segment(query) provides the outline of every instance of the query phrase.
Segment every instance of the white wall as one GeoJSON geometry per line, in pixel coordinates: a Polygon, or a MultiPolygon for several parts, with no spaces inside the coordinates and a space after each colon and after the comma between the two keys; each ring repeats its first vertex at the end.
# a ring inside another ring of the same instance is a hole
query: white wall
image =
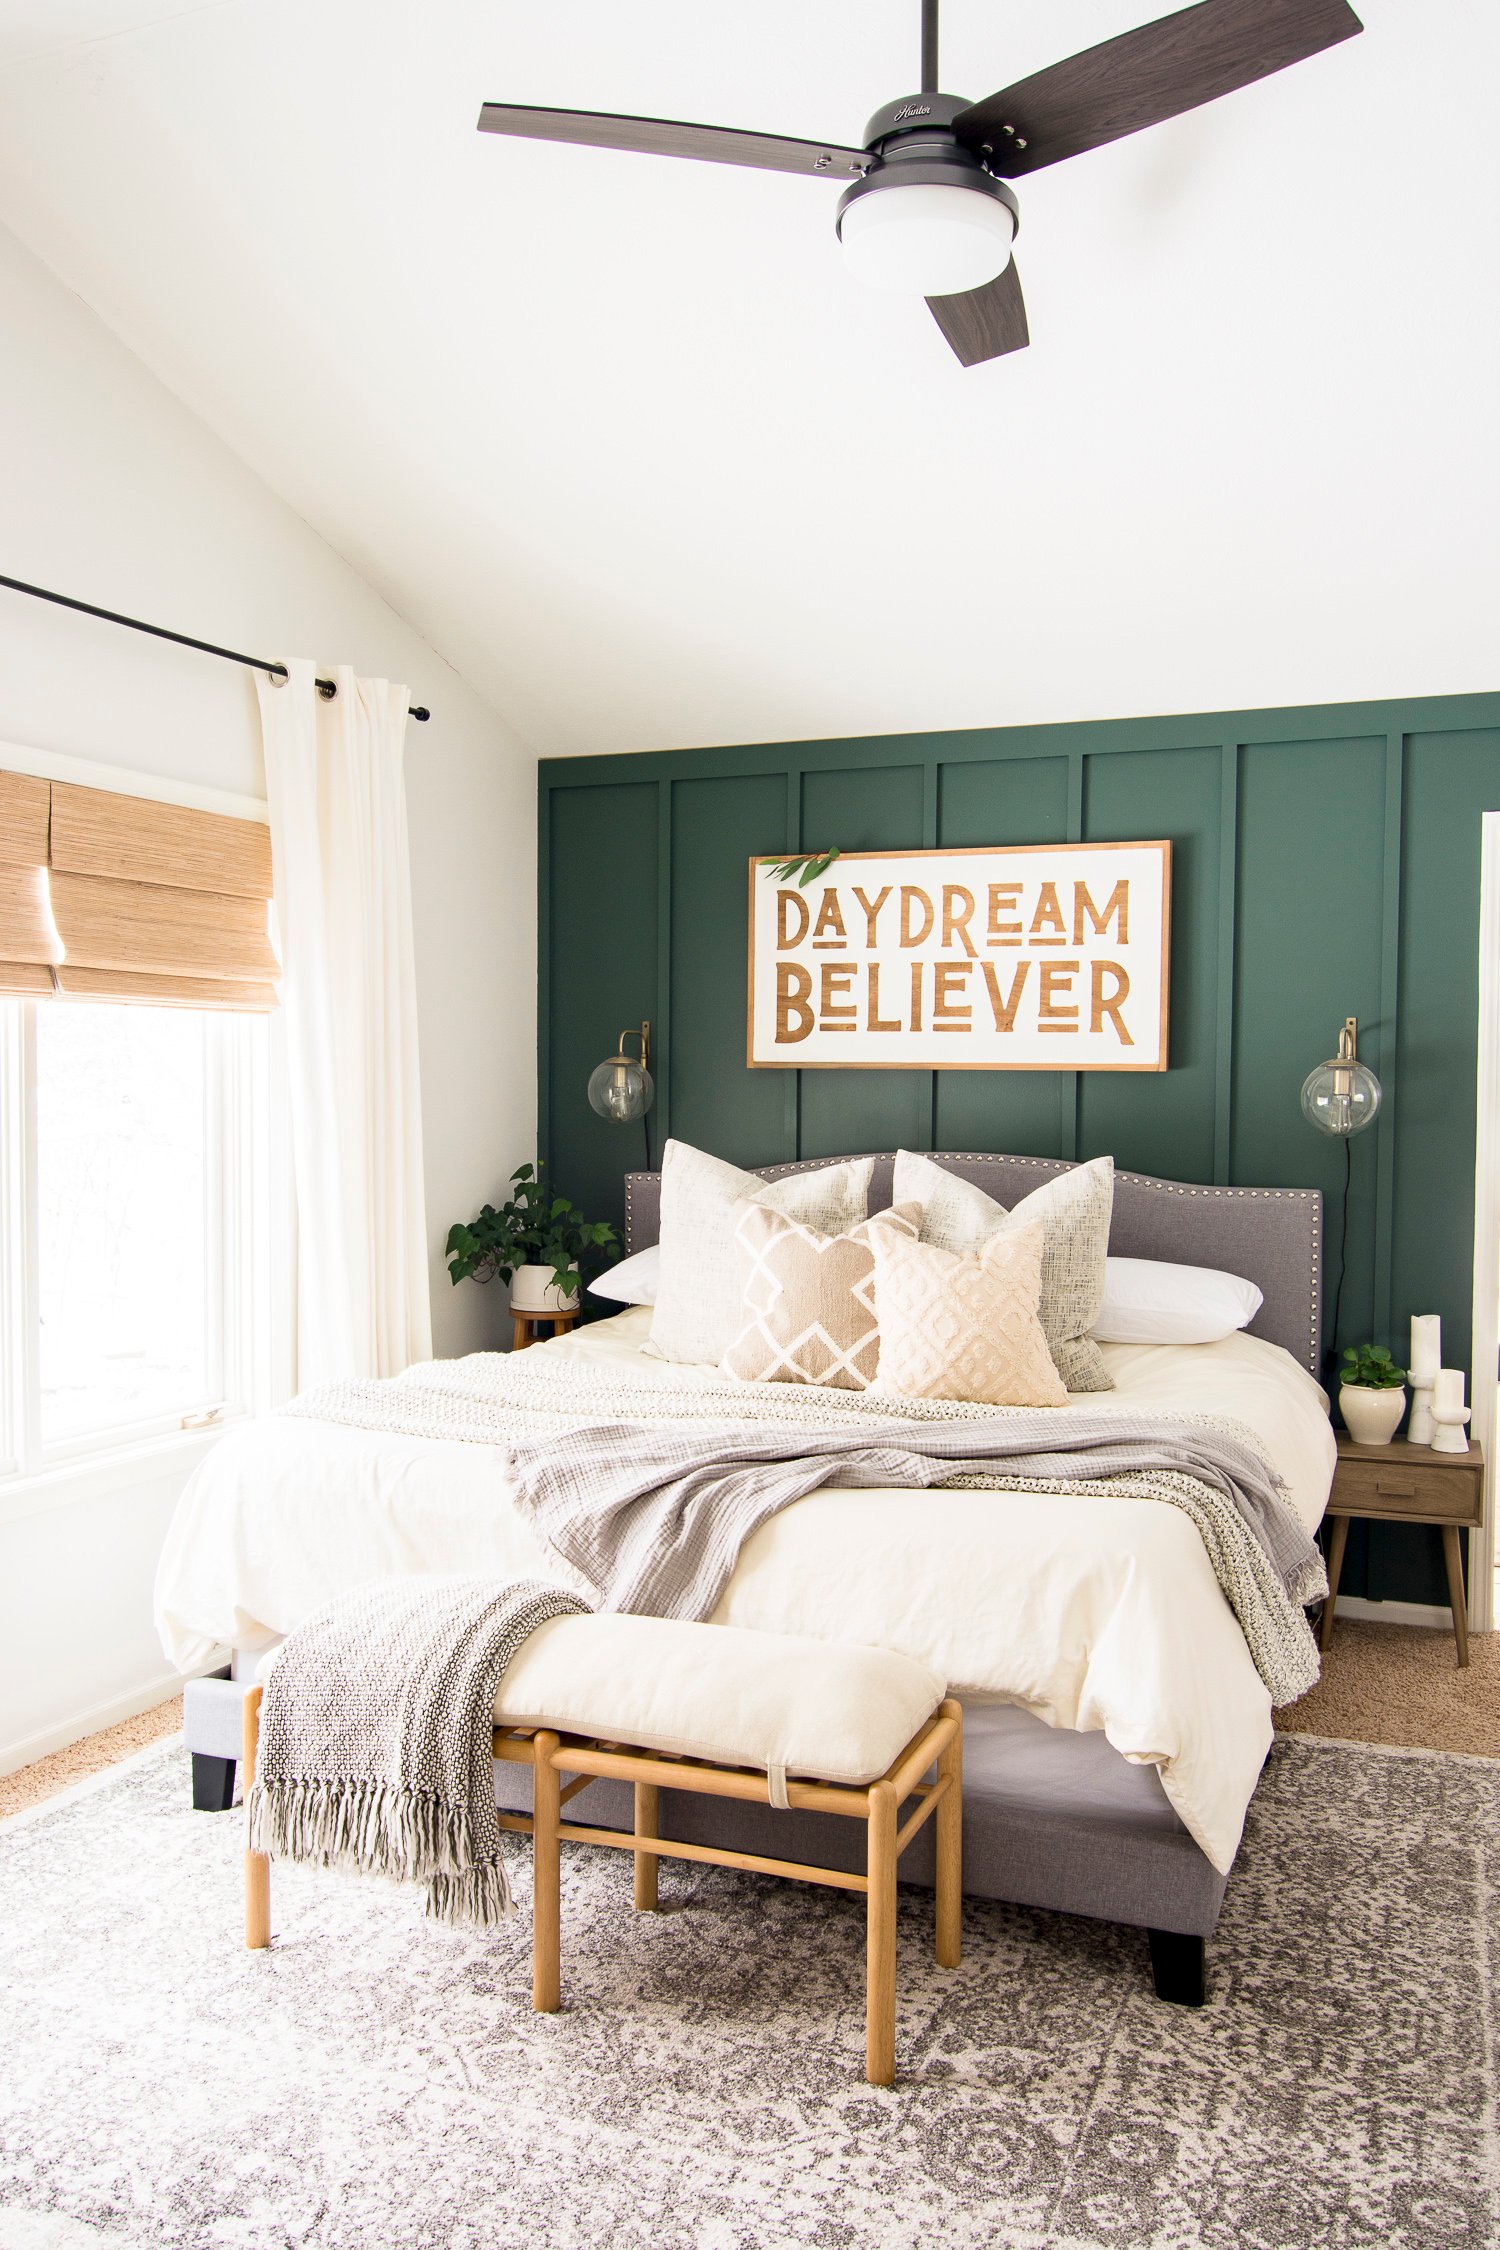
{"type": "MultiPolygon", "coordinates": [[[[35,0],[0,55],[0,216],[549,753],[648,749],[1462,692],[1493,687],[1500,562],[1500,293],[1494,286],[1500,12],[1493,0],[1357,0],[1366,34],[1185,117],[1023,179],[1018,256],[1033,344],[999,363],[961,370],[920,302],[862,287],[842,268],[831,182],[477,134],[482,97],[856,138],[875,107],[914,90],[916,0],[762,0],[734,11],[692,0],[319,0],[188,7],[160,0],[35,0]]],[[[1170,0],[946,0],[942,79],[952,94],[982,95],[1181,3],[1170,0]]]]}
{"type": "MultiPolygon", "coordinates": [[[[451,1354],[497,1341],[504,1306],[496,1293],[451,1286],[440,1261],[441,1239],[533,1151],[535,1014],[534,761],[529,751],[357,574],[158,383],[76,298],[0,231],[0,454],[4,572],[260,656],[301,654],[404,680],[433,718],[409,729],[407,759],[436,1350],[451,1354]]],[[[126,1709],[161,1680],[165,1667],[150,1627],[149,1591],[154,1556],[184,1473],[180,1466],[8,1521],[0,1501],[0,1771],[69,1738],[74,1720],[126,1709]]],[[[263,796],[254,681],[248,672],[0,590],[0,740],[172,778],[263,796]]]]}

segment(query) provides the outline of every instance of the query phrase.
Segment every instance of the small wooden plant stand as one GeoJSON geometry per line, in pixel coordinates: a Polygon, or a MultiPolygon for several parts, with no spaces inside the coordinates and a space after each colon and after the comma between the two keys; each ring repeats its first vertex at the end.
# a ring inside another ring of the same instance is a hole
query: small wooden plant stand
{"type": "Polygon", "coordinates": [[[579,1312],[577,1308],[566,1312],[512,1312],[513,1331],[512,1352],[521,1351],[534,1343],[570,1333],[578,1324],[579,1312]]]}

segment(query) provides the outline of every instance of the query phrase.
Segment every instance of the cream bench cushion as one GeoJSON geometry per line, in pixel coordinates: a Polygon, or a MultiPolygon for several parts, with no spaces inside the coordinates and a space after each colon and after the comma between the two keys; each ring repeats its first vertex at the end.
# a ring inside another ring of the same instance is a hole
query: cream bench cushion
{"type": "Polygon", "coordinates": [[[542,1726],[731,1765],[863,1786],[880,1777],[938,1707],[946,1685],[924,1666],[898,1652],[739,1628],[611,1613],[553,1619],[532,1634],[505,1674],[495,1708],[497,1724],[542,1726]]]}

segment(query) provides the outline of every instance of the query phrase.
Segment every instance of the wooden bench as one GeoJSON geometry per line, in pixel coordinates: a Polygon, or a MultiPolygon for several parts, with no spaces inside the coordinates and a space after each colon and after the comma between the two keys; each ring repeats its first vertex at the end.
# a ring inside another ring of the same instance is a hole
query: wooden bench
{"type": "MultiPolygon", "coordinates": [[[[703,1862],[863,1893],[866,1899],[866,2075],[871,2084],[889,2086],[895,2075],[896,1891],[899,1858],[930,1819],[934,1826],[936,1960],[946,1968],[960,1960],[963,1711],[919,1665],[890,1651],[841,1647],[798,1637],[643,1618],[597,1616],[555,1620],[538,1631],[509,1668],[495,1715],[494,1759],[532,1769],[532,1810],[500,1813],[501,1828],[533,1837],[533,2008],[557,2011],[561,1992],[560,1844],[565,1841],[631,1852],[636,1908],[655,1911],[661,1858],[703,1862]],[[862,1872],[660,1836],[657,1803],[662,1788],[786,1811],[836,1814],[866,1825],[862,1872]],[[563,1807],[600,1778],[632,1786],[634,1815],[629,1832],[563,1821],[563,1807]],[[827,1759],[819,1757],[820,1719],[827,1722],[827,1759]]],[[[269,1859],[245,1853],[245,1943],[259,1949],[270,1939],[269,1859]]],[[[262,1690],[257,1686],[245,1697],[244,1782],[253,1783],[262,1690]]]]}

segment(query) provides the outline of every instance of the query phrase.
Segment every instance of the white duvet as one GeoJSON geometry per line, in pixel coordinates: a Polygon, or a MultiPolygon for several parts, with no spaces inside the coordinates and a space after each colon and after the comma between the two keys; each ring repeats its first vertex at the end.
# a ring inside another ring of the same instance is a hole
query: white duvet
{"type": "MultiPolygon", "coordinates": [[[[957,1491],[830,1491],[813,1492],[764,1525],[746,1545],[714,1621],[901,1649],[929,1665],[962,1697],[1019,1703],[1053,1726],[1100,1731],[1129,1760],[1155,1765],[1179,1817],[1217,1868],[1228,1869],[1272,1734],[1270,1700],[1190,1519],[1179,1510],[1144,1500],[957,1491]]],[[[208,1663],[222,1647],[264,1647],[342,1589],[391,1572],[462,1570],[572,1578],[514,1511],[498,1449],[271,1416],[227,1434],[191,1478],[167,1538],[157,1580],[157,1623],[168,1657],[185,1672],[208,1663]]],[[[1280,1348],[1239,1333],[1209,1346],[1102,1346],[1117,1390],[1078,1401],[1089,1409],[1213,1413],[1249,1426],[1283,1478],[1295,1511],[1310,1529],[1322,1518],[1336,1454],[1324,1394],[1280,1348]]],[[[641,1307],[536,1349],[628,1369],[633,1378],[680,1384],[695,1373],[642,1355],[651,1313],[641,1307]]]]}

